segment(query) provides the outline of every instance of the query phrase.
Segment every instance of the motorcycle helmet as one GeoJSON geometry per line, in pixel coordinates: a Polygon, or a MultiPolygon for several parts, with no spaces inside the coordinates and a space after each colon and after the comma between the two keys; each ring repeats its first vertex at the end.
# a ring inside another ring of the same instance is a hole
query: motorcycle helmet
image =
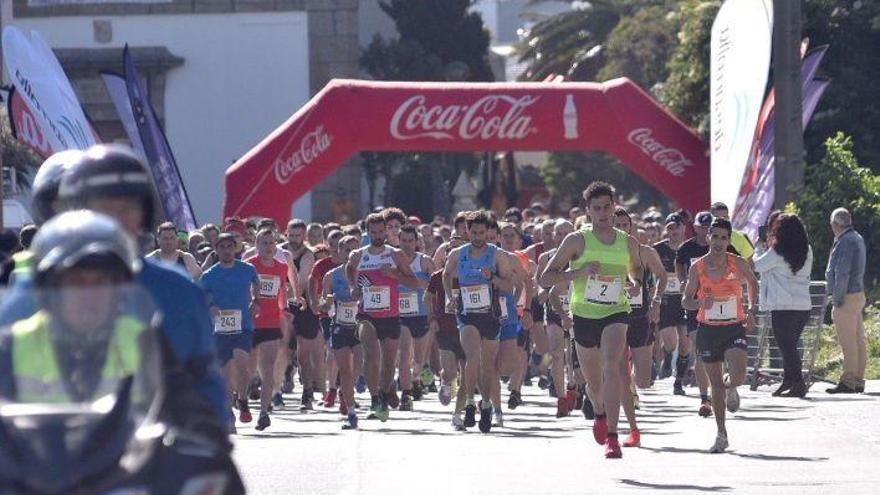
{"type": "Polygon", "coordinates": [[[70,165],[79,161],[83,154],[82,150],[66,150],[54,154],[44,161],[38,170],[33,182],[31,203],[33,216],[36,224],[41,225],[58,213],[55,202],[58,198],[59,188],[63,175],[70,165]]]}

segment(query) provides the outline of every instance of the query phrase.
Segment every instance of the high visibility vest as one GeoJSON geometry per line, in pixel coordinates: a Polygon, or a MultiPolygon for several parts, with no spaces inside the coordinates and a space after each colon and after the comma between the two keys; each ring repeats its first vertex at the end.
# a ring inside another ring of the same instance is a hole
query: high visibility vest
{"type": "Polygon", "coordinates": [[[29,250],[25,250],[14,254],[12,257],[14,264],[14,268],[10,276],[10,285],[19,279],[25,279],[30,278],[33,272],[34,264],[34,254],[29,250]]]}
{"type": "MultiPolygon", "coordinates": [[[[32,403],[54,403],[71,401],[63,382],[49,328],[50,318],[43,310],[29,318],[16,323],[11,327],[12,339],[12,368],[16,385],[17,401],[32,403]]],[[[119,317],[110,340],[102,372],[102,380],[112,387],[121,379],[134,374],[140,365],[139,338],[144,329],[143,325],[129,317],[119,317]]]]}

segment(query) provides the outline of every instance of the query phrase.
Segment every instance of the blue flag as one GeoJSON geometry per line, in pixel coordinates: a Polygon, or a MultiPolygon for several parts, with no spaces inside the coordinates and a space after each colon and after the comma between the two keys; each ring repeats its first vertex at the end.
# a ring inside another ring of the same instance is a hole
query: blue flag
{"type": "Polygon", "coordinates": [[[165,214],[167,219],[175,224],[178,229],[193,230],[197,225],[188,196],[170,147],[138,76],[136,68],[126,45],[123,56],[124,71],[129,101],[144,154],[152,173],[165,214]]]}

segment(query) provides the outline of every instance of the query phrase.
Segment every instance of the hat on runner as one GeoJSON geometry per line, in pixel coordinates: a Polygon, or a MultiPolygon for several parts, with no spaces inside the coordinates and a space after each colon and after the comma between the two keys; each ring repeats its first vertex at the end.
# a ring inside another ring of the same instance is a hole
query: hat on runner
{"type": "Polygon", "coordinates": [[[223,230],[224,233],[237,233],[243,235],[245,234],[247,229],[245,223],[240,219],[233,217],[229,217],[231,218],[227,218],[223,230]]]}
{"type": "Polygon", "coordinates": [[[665,221],[665,225],[667,225],[667,226],[671,223],[675,223],[681,225],[685,224],[684,223],[684,219],[677,213],[671,213],[666,217],[665,221]]]}
{"type": "Polygon", "coordinates": [[[694,222],[695,225],[700,226],[708,227],[712,222],[713,216],[710,212],[706,211],[702,211],[696,215],[694,222]]]}
{"type": "Polygon", "coordinates": [[[416,216],[411,216],[407,219],[409,223],[415,226],[418,226],[422,224],[422,222],[420,218],[416,216]]]}

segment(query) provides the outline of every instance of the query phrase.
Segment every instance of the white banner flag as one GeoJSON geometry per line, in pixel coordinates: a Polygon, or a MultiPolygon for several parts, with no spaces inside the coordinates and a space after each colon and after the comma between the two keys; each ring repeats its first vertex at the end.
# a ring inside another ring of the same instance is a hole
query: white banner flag
{"type": "Polygon", "coordinates": [[[53,153],[69,149],[85,149],[97,143],[96,138],[67,77],[51,49],[42,37],[35,31],[27,33],[13,26],[7,26],[2,33],[3,60],[8,75],[22,99],[34,117],[45,139],[53,153]]]}
{"type": "Polygon", "coordinates": [[[711,64],[710,68],[711,86],[710,104],[711,118],[711,200],[724,202],[730,209],[734,207],[748,160],[759,115],[764,97],[770,64],[773,20],[772,0],[726,0],[721,7],[712,27],[711,40],[711,64]]]}

